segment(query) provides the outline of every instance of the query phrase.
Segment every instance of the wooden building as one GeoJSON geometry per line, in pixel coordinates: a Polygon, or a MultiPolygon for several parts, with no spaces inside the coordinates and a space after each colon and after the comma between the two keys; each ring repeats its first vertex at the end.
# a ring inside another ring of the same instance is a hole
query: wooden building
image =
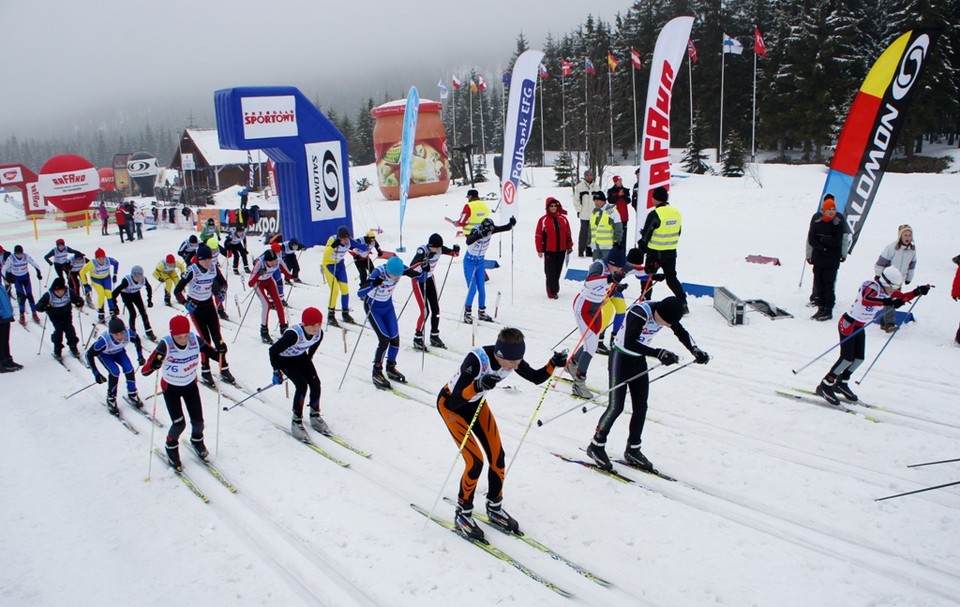
{"type": "MultiPolygon", "coordinates": [[[[182,178],[181,185],[206,188],[214,191],[218,191],[234,185],[248,187],[249,172],[248,151],[226,150],[220,147],[216,129],[187,128],[181,135],[179,145],[169,166],[180,171],[182,178]],[[194,169],[183,170],[182,154],[192,154],[194,169]]],[[[267,155],[257,150],[250,151],[254,168],[254,190],[261,190],[267,183],[267,155]]]]}

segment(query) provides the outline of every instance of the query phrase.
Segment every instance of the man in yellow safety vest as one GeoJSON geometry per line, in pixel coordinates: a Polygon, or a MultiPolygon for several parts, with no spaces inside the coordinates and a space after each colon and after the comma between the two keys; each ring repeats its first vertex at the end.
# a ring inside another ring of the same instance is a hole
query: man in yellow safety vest
{"type": "Polygon", "coordinates": [[[681,213],[668,204],[669,195],[667,189],[661,186],[654,189],[651,195],[657,205],[648,213],[638,246],[646,251],[646,271],[651,274],[662,269],[666,283],[675,296],[682,302],[684,314],[689,312],[685,293],[677,275],[676,265],[677,261],[677,248],[681,232],[682,220],[681,213]]]}

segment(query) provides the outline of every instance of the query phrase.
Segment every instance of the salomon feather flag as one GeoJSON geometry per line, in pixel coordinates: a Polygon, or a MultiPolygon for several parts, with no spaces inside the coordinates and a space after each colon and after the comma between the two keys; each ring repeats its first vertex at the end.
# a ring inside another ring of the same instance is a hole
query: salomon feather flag
{"type": "MultiPolygon", "coordinates": [[[[670,146],[670,110],[672,95],[672,88],[683,59],[693,22],[693,17],[676,17],[666,24],[658,36],[650,66],[650,76],[642,125],[643,130],[638,181],[638,201],[644,200],[647,208],[653,207],[652,190],[660,186],[669,188],[670,174],[669,150],[670,146]]],[[[642,221],[635,223],[634,243],[638,240],[642,221]]]]}
{"type": "Polygon", "coordinates": [[[536,50],[527,50],[518,57],[513,67],[509,91],[509,99],[505,121],[503,156],[503,172],[501,216],[505,221],[517,214],[517,191],[525,160],[525,149],[533,129],[538,67],[544,56],[543,52],[536,50]]]}
{"type": "Polygon", "coordinates": [[[401,140],[399,198],[400,205],[399,214],[400,242],[401,246],[397,250],[402,252],[402,231],[406,205],[408,198],[412,173],[412,168],[419,107],[419,95],[416,87],[410,87],[405,107],[401,140]]]}
{"type": "Polygon", "coordinates": [[[940,34],[939,30],[921,29],[907,32],[891,43],[875,62],[855,97],[837,144],[823,191],[834,195],[838,212],[842,213],[851,235],[850,251],[852,251],[877,192],[880,182],[893,151],[912,97],[912,93],[925,65],[926,60],[940,34]]]}

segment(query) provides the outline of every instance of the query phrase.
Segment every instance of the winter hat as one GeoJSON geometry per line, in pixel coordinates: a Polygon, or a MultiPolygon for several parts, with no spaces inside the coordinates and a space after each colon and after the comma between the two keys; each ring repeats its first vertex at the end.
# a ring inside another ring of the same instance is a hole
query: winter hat
{"type": "Polygon", "coordinates": [[[219,242],[216,237],[210,237],[205,244],[212,250],[219,249],[219,242]]]}
{"type": "Polygon", "coordinates": [[[626,259],[627,263],[634,266],[638,266],[643,265],[644,255],[643,251],[638,248],[632,248],[627,254],[626,259]]]}
{"type": "Polygon", "coordinates": [[[52,281],[50,289],[53,290],[64,290],[67,288],[64,279],[59,276],[52,281]]]}
{"type": "Polygon", "coordinates": [[[197,249],[196,254],[198,260],[202,260],[213,259],[212,250],[206,244],[201,244],[197,249]]]}
{"type": "Polygon", "coordinates": [[[478,190],[474,189],[469,189],[466,194],[466,198],[475,197],[479,198],[479,194],[478,190]]]}
{"type": "Polygon", "coordinates": [[[652,196],[653,200],[660,202],[668,202],[669,198],[669,194],[667,189],[663,186],[659,186],[652,191],[652,196]]]}
{"type": "Polygon", "coordinates": [[[349,228],[345,226],[340,226],[337,230],[337,238],[349,238],[351,235],[349,228]]]}
{"type": "Polygon", "coordinates": [[[604,193],[600,191],[595,191],[597,192],[593,192],[592,196],[593,200],[597,200],[606,201],[606,197],[604,193]]]}
{"type": "Polygon", "coordinates": [[[95,258],[103,258],[107,257],[105,252],[102,248],[99,248],[95,250],[95,258]]]}
{"type": "Polygon", "coordinates": [[[561,206],[559,201],[556,198],[552,197],[547,197],[547,198],[545,202],[545,208],[548,209],[551,204],[555,204],[559,207],[561,206]]]}
{"type": "Polygon", "coordinates": [[[270,249],[275,253],[279,253],[282,249],[282,245],[278,242],[273,242],[275,243],[271,243],[270,249]]]}
{"type": "Polygon", "coordinates": [[[126,328],[123,320],[118,317],[113,317],[109,322],[108,326],[108,330],[111,334],[124,332],[126,328]]]}
{"type": "Polygon", "coordinates": [[[271,249],[267,249],[263,254],[263,259],[266,261],[273,261],[277,259],[276,252],[271,249]]]}
{"type": "MultiPolygon", "coordinates": [[[[78,251],[77,250],[74,254],[74,258],[79,259],[83,258],[84,256],[82,252],[78,251]]],[[[2,248],[0,248],[0,251],[2,251],[2,248]]]]}
{"type": "Polygon", "coordinates": [[[366,238],[372,241],[372,240],[376,240],[376,234],[373,230],[369,230],[366,234],[365,238],[366,238]]]}
{"type": "Polygon", "coordinates": [[[215,225],[215,220],[212,218],[208,218],[207,222],[207,225],[215,225]]]}
{"type": "Polygon", "coordinates": [[[323,316],[320,310],[314,307],[308,307],[302,312],[301,321],[303,325],[309,325],[322,324],[323,320],[323,316]]]}
{"type": "Polygon", "coordinates": [[[429,237],[428,244],[429,247],[442,247],[444,245],[442,236],[437,233],[434,233],[429,237]]]}
{"type": "Polygon", "coordinates": [[[495,346],[495,355],[503,359],[513,361],[522,360],[525,352],[525,342],[521,340],[520,343],[508,343],[504,341],[498,336],[495,346]]]}
{"type": "Polygon", "coordinates": [[[288,246],[292,249],[299,249],[301,245],[300,244],[299,240],[295,238],[291,238],[288,242],[288,246]]]}
{"type": "Polygon", "coordinates": [[[188,240],[191,244],[195,244],[198,243],[198,239],[197,235],[191,235],[188,240]]]}
{"type": "Polygon", "coordinates": [[[142,276],[143,276],[144,272],[142,267],[138,265],[134,265],[131,269],[131,275],[135,277],[142,276]]]}
{"type": "Polygon", "coordinates": [[[171,265],[175,264],[175,258],[173,254],[168,254],[165,258],[165,263],[171,265]]]}
{"type": "Polygon", "coordinates": [[[891,266],[887,266],[881,273],[879,279],[880,286],[889,287],[893,290],[897,290],[901,287],[903,280],[902,275],[898,268],[891,266]]]}
{"type": "Polygon", "coordinates": [[[616,175],[614,176],[613,177],[613,182],[616,183],[620,183],[622,182],[622,178],[620,176],[616,175]]]}
{"type": "Polygon", "coordinates": [[[25,251],[24,250],[22,246],[18,244],[19,245],[15,245],[14,249],[14,253],[17,254],[21,254],[25,251]]]}
{"type": "Polygon", "coordinates": [[[404,264],[402,260],[398,257],[394,256],[389,259],[385,265],[386,272],[392,276],[399,276],[403,274],[404,268],[404,264]]]}
{"type": "Polygon", "coordinates": [[[605,260],[607,264],[622,268],[626,262],[625,254],[622,248],[618,247],[613,247],[608,253],[605,260]]]}
{"type": "Polygon", "coordinates": [[[836,209],[836,206],[834,196],[831,194],[825,194],[821,207],[821,212],[825,211],[829,209],[836,209]]]}
{"type": "Polygon", "coordinates": [[[65,240],[62,238],[58,238],[55,243],[57,246],[64,245],[65,245],[65,240]]]}
{"type": "Polygon", "coordinates": [[[898,227],[898,239],[902,239],[903,234],[906,232],[910,232],[911,236],[913,235],[913,231],[911,226],[907,224],[904,224],[898,227]]]}
{"type": "Polygon", "coordinates": [[[180,315],[172,317],[169,323],[169,327],[171,335],[179,335],[189,333],[191,329],[190,327],[190,323],[186,316],[180,315]]]}
{"type": "Polygon", "coordinates": [[[654,310],[660,317],[664,321],[671,324],[678,322],[683,317],[683,305],[679,298],[671,295],[655,305],[654,310]]]}

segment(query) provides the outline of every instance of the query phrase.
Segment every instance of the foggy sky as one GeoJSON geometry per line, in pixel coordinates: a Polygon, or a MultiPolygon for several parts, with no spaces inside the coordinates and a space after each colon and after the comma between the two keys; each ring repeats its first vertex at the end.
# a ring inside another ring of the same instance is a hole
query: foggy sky
{"type": "Polygon", "coordinates": [[[575,3],[531,2],[520,0],[426,0],[407,2],[384,0],[168,0],[157,2],[130,0],[4,0],[0,4],[0,47],[4,76],[0,89],[0,138],[67,136],[75,129],[120,121],[132,124],[185,121],[192,114],[200,126],[213,126],[212,92],[221,88],[256,85],[294,85],[327,108],[348,108],[354,116],[357,101],[372,96],[378,104],[386,94],[402,98],[411,84],[418,87],[421,97],[438,99],[436,83],[441,78],[449,85],[452,72],[462,77],[473,66],[489,80],[497,79],[515,49],[516,36],[522,31],[532,48],[540,48],[548,33],[561,37],[592,14],[609,22],[629,8],[629,0],[597,0],[575,3]]]}

